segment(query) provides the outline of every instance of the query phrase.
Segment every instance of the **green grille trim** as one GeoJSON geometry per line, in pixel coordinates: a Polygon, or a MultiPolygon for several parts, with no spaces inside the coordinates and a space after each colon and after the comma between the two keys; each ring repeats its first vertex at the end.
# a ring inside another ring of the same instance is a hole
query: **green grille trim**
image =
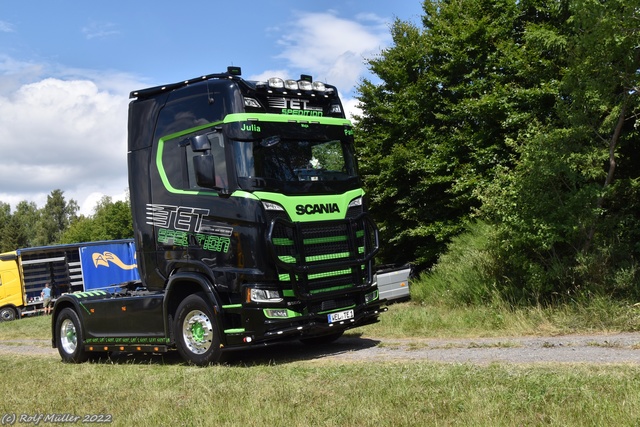
{"type": "MultiPolygon", "coordinates": [[[[329,260],[335,260],[344,258],[348,258],[350,256],[349,252],[343,252],[341,253],[328,254],[305,257],[305,262],[315,262],[329,260]]],[[[286,255],[277,257],[284,263],[293,264],[298,260],[294,257],[286,255]]],[[[364,247],[359,247],[357,251],[361,254],[364,253],[364,247]]]]}
{"type": "Polygon", "coordinates": [[[346,289],[351,289],[354,287],[351,285],[341,285],[343,286],[338,286],[326,288],[315,290],[311,290],[310,293],[313,294],[319,294],[327,292],[336,291],[346,289]]]}
{"type": "MultiPolygon", "coordinates": [[[[325,237],[309,239],[304,239],[303,242],[306,245],[324,244],[331,243],[342,242],[347,240],[347,236],[331,236],[329,237],[325,237]]],[[[293,246],[294,242],[290,239],[286,238],[275,238],[272,240],[274,245],[281,246],[293,246]]],[[[364,236],[364,231],[361,230],[356,232],[356,237],[361,238],[364,236]]],[[[363,250],[365,249],[361,248],[363,250]]]]}

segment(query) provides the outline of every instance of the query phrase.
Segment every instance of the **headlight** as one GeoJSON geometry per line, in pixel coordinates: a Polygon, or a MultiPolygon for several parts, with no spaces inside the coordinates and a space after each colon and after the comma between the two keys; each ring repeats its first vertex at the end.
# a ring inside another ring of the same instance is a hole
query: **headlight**
{"type": "Polygon", "coordinates": [[[365,303],[369,303],[378,299],[378,290],[374,290],[376,291],[369,293],[365,295],[365,303]]]}
{"type": "Polygon", "coordinates": [[[284,208],[280,205],[276,203],[267,201],[262,201],[263,206],[265,210],[278,211],[284,211],[284,208]]]}
{"type": "Polygon", "coordinates": [[[275,290],[261,289],[255,289],[251,288],[248,294],[249,298],[248,302],[265,303],[274,303],[281,302],[283,299],[279,291],[275,290]]]}
{"type": "Polygon", "coordinates": [[[353,207],[362,206],[363,200],[363,199],[361,196],[354,199],[350,202],[348,206],[349,208],[353,207]]]}

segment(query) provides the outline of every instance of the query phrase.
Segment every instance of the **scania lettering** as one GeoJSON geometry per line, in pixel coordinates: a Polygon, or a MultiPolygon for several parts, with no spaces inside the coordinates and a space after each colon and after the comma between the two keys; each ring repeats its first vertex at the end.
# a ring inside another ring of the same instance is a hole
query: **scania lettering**
{"type": "Polygon", "coordinates": [[[310,205],[312,204],[302,205],[296,205],[296,213],[299,215],[303,215],[305,214],[310,215],[318,213],[331,213],[340,211],[339,207],[337,203],[329,203],[325,204],[318,204],[310,205]]]}
{"type": "Polygon", "coordinates": [[[386,307],[373,280],[373,262],[379,246],[378,231],[366,210],[354,152],[352,124],[346,119],[336,88],[303,75],[299,80],[273,78],[263,82],[244,80],[238,67],[229,67],[226,72],[132,92],[129,108],[128,141],[129,184],[139,281],[125,284],[117,292],[68,294],[57,299],[52,320],[52,342],[65,362],[82,362],[97,352],[165,352],[175,350],[190,364],[201,365],[215,363],[229,351],[293,339],[309,343],[328,343],[340,337],[345,330],[377,322],[386,307]]]}

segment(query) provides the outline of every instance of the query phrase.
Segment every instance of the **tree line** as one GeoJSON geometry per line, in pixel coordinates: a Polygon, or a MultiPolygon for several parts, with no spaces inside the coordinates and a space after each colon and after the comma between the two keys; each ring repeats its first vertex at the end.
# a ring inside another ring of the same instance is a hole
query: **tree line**
{"type": "Polygon", "coordinates": [[[38,208],[34,202],[20,201],[12,212],[11,205],[0,201],[0,252],[7,252],[22,248],[92,241],[132,238],[133,234],[132,220],[129,201],[113,201],[111,197],[105,196],[95,206],[93,216],[78,215],[79,205],[73,198],[67,201],[62,190],[55,189],[47,197],[47,202],[42,208],[38,208]]]}
{"type": "Polygon", "coordinates": [[[356,124],[356,146],[370,206],[383,235],[382,261],[387,263],[412,262],[430,278],[446,281],[451,288],[466,280],[466,299],[487,299],[496,294],[515,302],[541,302],[596,293],[633,297],[640,297],[640,153],[638,127],[640,76],[640,0],[426,0],[420,25],[396,19],[391,29],[393,44],[367,63],[374,78],[363,80],[357,90],[362,112],[356,124]]]}
{"type": "MultiPolygon", "coordinates": [[[[640,298],[640,154],[638,121],[640,82],[640,0],[425,0],[420,25],[396,19],[391,28],[392,44],[367,63],[374,78],[363,80],[357,87],[362,114],[356,118],[356,147],[370,209],[379,226],[383,243],[378,262],[386,264],[412,262],[417,270],[448,292],[457,292],[462,302],[486,302],[497,296],[515,303],[535,303],[600,294],[631,298],[640,298]]],[[[9,205],[0,202],[1,250],[30,246],[131,237],[133,233],[129,203],[102,199],[92,217],[77,216],[77,202],[65,201],[61,190],[54,190],[43,208],[21,201],[12,214],[9,205]]]]}

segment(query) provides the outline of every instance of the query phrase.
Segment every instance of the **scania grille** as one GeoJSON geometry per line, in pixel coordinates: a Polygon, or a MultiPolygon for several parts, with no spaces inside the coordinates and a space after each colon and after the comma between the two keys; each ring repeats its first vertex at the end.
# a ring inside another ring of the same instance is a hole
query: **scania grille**
{"type": "Polygon", "coordinates": [[[276,262],[281,272],[280,277],[282,281],[289,282],[300,297],[312,298],[329,294],[342,292],[368,285],[371,281],[371,262],[378,249],[378,230],[366,214],[339,221],[301,223],[294,223],[282,218],[273,219],[270,226],[268,241],[276,262]]]}

